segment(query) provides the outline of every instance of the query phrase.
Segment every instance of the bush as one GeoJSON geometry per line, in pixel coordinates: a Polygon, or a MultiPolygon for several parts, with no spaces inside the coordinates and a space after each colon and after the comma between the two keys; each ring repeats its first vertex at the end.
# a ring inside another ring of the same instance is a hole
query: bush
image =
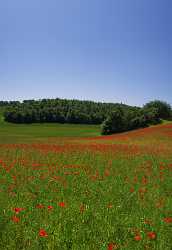
{"type": "Polygon", "coordinates": [[[171,108],[170,104],[167,103],[163,101],[155,100],[156,101],[152,101],[146,104],[143,108],[144,110],[150,112],[148,111],[153,112],[151,111],[155,112],[155,109],[157,114],[156,113],[157,118],[162,119],[169,119],[171,116],[171,108]]]}
{"type": "Polygon", "coordinates": [[[127,128],[131,129],[134,129],[146,127],[147,125],[146,119],[144,115],[140,115],[142,116],[137,116],[134,118],[129,122],[130,126],[127,128]]]}
{"type": "Polygon", "coordinates": [[[103,123],[101,129],[101,134],[104,135],[120,132],[122,132],[124,129],[124,122],[123,118],[124,114],[121,108],[116,108],[103,123]]]}
{"type": "Polygon", "coordinates": [[[101,127],[101,134],[104,135],[132,130],[135,129],[142,128],[146,127],[151,124],[157,124],[161,122],[161,120],[159,117],[158,109],[154,107],[149,107],[151,108],[146,107],[148,108],[140,109],[133,109],[123,110],[120,108],[116,108],[108,117],[103,123],[101,127]]]}

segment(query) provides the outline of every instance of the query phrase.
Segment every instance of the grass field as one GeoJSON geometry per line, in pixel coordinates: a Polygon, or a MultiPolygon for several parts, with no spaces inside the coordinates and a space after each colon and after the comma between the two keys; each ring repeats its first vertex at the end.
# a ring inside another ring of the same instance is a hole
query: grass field
{"type": "Polygon", "coordinates": [[[130,250],[172,250],[172,123],[165,124],[111,136],[99,136],[99,126],[59,125],[55,124],[33,125],[17,125],[7,124],[1,121],[0,128],[0,249],[9,250],[27,249],[32,250],[69,250],[111,250],[115,249],[130,250]]]}
{"type": "Polygon", "coordinates": [[[31,125],[23,124],[12,124],[4,122],[3,119],[2,115],[0,115],[0,142],[7,143],[20,143],[36,141],[41,141],[47,138],[66,137],[80,137],[99,136],[100,134],[100,126],[98,125],[83,125],[61,124],[56,123],[34,124],[29,124],[31,125]]]}

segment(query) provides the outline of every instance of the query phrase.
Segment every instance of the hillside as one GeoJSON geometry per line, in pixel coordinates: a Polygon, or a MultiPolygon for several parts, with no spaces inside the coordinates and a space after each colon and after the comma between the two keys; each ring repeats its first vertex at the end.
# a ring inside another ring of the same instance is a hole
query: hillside
{"type": "Polygon", "coordinates": [[[158,100],[152,101],[144,105],[142,108],[138,107],[133,107],[128,105],[116,103],[105,103],[89,101],[72,100],[62,99],[56,98],[58,99],[25,100],[22,102],[15,101],[7,102],[0,102],[1,112],[1,122],[5,121],[11,123],[20,124],[43,123],[41,124],[50,123],[73,124],[78,124],[101,125],[100,133],[103,135],[108,135],[110,134],[128,131],[140,128],[142,128],[161,123],[162,119],[167,119],[167,120],[172,118],[172,111],[171,107],[168,103],[158,100]]]}
{"type": "Polygon", "coordinates": [[[105,103],[89,101],[72,100],[62,99],[56,98],[58,99],[27,100],[22,101],[24,102],[0,102],[0,105],[3,106],[6,111],[5,114],[5,120],[9,122],[18,123],[26,123],[49,122],[71,123],[80,124],[101,124],[107,117],[107,116],[111,114],[114,109],[119,108],[126,111],[131,110],[136,111],[141,108],[136,107],[132,107],[128,105],[116,103],[105,103]]]}
{"type": "MultiPolygon", "coordinates": [[[[109,136],[71,137],[66,138],[65,134],[70,133],[79,126],[79,130],[75,130],[76,134],[80,131],[81,125],[63,125],[55,130],[55,124],[44,125],[40,124],[25,125],[21,124],[5,124],[0,127],[1,134],[0,141],[0,152],[1,190],[0,194],[1,208],[0,212],[1,220],[0,249],[5,250],[31,249],[54,250],[58,249],[63,250],[69,249],[76,250],[109,250],[113,249],[130,250],[141,250],[145,249],[160,250],[171,250],[172,236],[172,218],[171,214],[172,208],[171,190],[172,166],[172,124],[161,125],[109,136]],[[63,126],[69,126],[64,132],[63,136],[54,138],[47,134],[62,131],[63,126]],[[42,139],[38,140],[41,133],[42,139]]],[[[85,130],[89,125],[83,125],[85,130]]]]}

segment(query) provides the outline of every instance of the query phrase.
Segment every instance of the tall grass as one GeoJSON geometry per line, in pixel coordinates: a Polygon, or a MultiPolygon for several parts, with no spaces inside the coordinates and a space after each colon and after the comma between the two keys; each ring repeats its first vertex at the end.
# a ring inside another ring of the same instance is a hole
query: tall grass
{"type": "Polygon", "coordinates": [[[108,137],[82,138],[64,138],[50,143],[46,138],[41,144],[32,139],[32,143],[28,144],[4,144],[1,140],[0,151],[0,248],[6,250],[30,249],[36,250],[42,249],[103,250],[121,249],[130,250],[145,249],[172,250],[172,201],[171,197],[172,163],[172,124],[155,127],[108,137]]]}

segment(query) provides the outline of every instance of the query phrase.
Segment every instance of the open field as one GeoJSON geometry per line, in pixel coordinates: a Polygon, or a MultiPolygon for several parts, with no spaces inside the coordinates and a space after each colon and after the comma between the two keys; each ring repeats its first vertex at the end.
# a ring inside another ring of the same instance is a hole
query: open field
{"type": "Polygon", "coordinates": [[[84,125],[60,124],[56,123],[34,124],[29,124],[31,125],[23,124],[13,124],[7,123],[2,121],[2,116],[0,116],[0,142],[7,143],[20,143],[36,141],[41,141],[47,139],[45,138],[62,137],[80,137],[99,136],[100,134],[100,126],[98,125],[84,125]]]}
{"type": "Polygon", "coordinates": [[[172,250],[172,136],[172,123],[166,124],[110,136],[99,136],[99,126],[61,125],[52,124],[48,125],[16,125],[6,124],[2,121],[0,127],[0,249],[9,250],[27,249],[32,250],[59,250],[111,250],[115,249],[128,250],[140,250],[144,249],[157,250],[172,250]]]}

